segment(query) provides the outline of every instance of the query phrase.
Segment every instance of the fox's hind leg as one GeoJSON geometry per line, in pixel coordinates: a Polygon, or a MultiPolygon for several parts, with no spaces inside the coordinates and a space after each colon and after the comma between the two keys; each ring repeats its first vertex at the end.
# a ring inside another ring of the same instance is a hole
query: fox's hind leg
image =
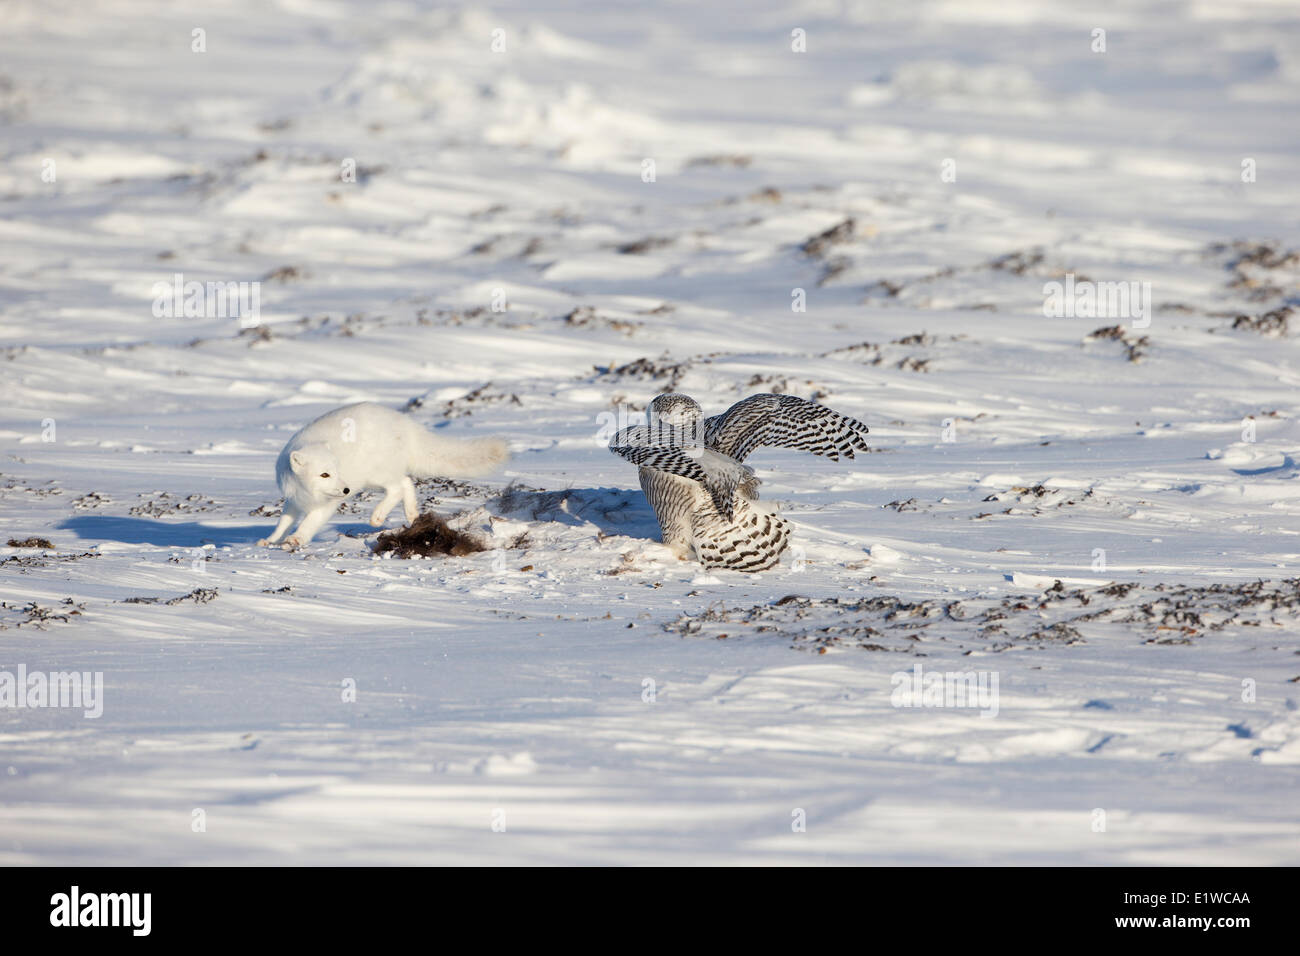
{"type": "MultiPolygon", "coordinates": [[[[375,508],[369,520],[370,524],[375,527],[379,527],[383,525],[391,512],[404,497],[404,489],[402,483],[385,488],[384,497],[375,508]]],[[[409,486],[409,479],[404,480],[409,486]]]]}
{"type": "Polygon", "coordinates": [[[298,516],[292,509],[286,501],[282,515],[275,529],[269,537],[257,541],[258,546],[270,546],[279,542],[284,536],[293,522],[298,516]]]}
{"type": "Polygon", "coordinates": [[[413,523],[419,515],[418,500],[415,487],[411,478],[408,476],[403,478],[402,483],[403,505],[408,524],[413,523]]]}

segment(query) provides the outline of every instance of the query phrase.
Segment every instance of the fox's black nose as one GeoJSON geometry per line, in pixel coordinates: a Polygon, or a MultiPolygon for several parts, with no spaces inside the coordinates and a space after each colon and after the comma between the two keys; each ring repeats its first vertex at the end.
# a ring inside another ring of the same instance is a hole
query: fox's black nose
{"type": "Polygon", "coordinates": [[[350,494],[350,489],[345,487],[343,490],[343,494],[345,495],[350,494]]]}

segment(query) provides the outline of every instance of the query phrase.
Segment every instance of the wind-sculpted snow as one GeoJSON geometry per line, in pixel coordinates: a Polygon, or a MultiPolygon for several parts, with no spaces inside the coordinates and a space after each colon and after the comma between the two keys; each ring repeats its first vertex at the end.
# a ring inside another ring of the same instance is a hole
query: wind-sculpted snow
{"type": "Polygon", "coordinates": [[[1116,583],[1098,588],[1065,588],[1059,580],[1040,594],[1010,594],[997,599],[908,601],[895,595],[852,598],[815,599],[791,594],[767,604],[745,607],[715,605],[664,624],[665,630],[681,635],[730,639],[752,637],[789,642],[793,647],[824,653],[832,649],[856,648],[916,655],[991,653],[1040,648],[1053,641],[1070,646],[1093,640],[1126,640],[1152,644],[1190,644],[1199,639],[1213,640],[1222,631],[1233,641],[1243,628],[1300,628],[1300,579],[1196,587],[1116,583]]]}
{"type": "Polygon", "coordinates": [[[7,674],[103,674],[102,715],[64,706],[0,706],[0,863],[879,863],[1294,864],[1300,861],[1298,309],[1300,295],[1300,13],[1293,4],[1132,0],[1079,13],[1071,3],[547,3],[223,4],[202,13],[166,4],[9,2],[0,17],[0,543],[0,612],[0,702],[7,674]],[[675,559],[631,468],[607,446],[669,391],[716,413],[757,392],[815,401],[871,429],[851,463],[768,446],[746,459],[790,530],[781,563],[754,576],[675,559]],[[294,432],[333,407],[380,402],[446,438],[505,437],[512,463],[487,478],[417,482],[424,523],[411,547],[377,552],[373,496],[357,497],[301,552],[258,549],[281,515],[275,456],[294,432]],[[440,543],[467,538],[486,550],[444,555],[440,543]]]}

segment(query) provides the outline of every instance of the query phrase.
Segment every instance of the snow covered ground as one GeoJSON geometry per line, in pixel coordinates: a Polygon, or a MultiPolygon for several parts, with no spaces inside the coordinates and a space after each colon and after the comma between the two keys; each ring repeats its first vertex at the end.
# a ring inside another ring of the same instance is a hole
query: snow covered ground
{"type": "Polygon", "coordinates": [[[0,708],[0,863],[1086,863],[1091,864],[1300,863],[1300,350],[1300,10],[1290,1],[1125,0],[1111,3],[803,0],[696,4],[227,2],[197,14],[186,4],[16,0],[0,13],[0,541],[47,538],[54,548],[0,546],[0,671],[103,673],[103,710],[0,708]],[[875,453],[841,464],[768,449],[750,460],[799,533],[781,569],[751,577],[678,562],[661,546],[633,469],[602,447],[609,419],[673,387],[715,412],[759,390],[813,397],[870,425],[875,453]],[[256,548],[279,512],[273,460],[291,433],[330,407],[361,399],[388,403],[453,436],[505,435],[515,460],[483,483],[425,483],[424,502],[493,546],[473,557],[402,560],[372,556],[367,497],[299,553],[256,548]],[[1045,283],[1149,282],[1149,314],[1046,317],[1045,283]],[[259,282],[260,315],[155,315],[156,285],[181,282],[259,282]],[[998,686],[994,706],[908,706],[913,680],[953,672],[998,686]]]}

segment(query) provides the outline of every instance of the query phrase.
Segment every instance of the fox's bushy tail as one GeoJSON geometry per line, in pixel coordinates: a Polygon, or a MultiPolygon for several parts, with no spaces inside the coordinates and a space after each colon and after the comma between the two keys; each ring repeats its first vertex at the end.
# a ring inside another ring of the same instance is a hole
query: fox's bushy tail
{"type": "Polygon", "coordinates": [[[414,477],[425,478],[439,477],[454,478],[470,478],[488,475],[509,460],[510,454],[506,442],[498,438],[456,439],[426,432],[427,437],[412,465],[411,472],[414,477]]]}

